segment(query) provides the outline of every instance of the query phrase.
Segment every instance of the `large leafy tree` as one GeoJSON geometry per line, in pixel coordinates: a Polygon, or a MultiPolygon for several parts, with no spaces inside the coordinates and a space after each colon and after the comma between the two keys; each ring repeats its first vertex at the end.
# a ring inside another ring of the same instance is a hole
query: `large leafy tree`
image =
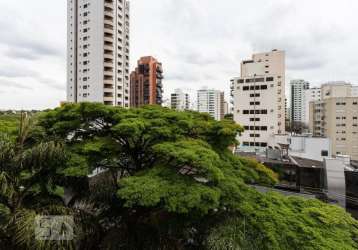
{"type": "MultiPolygon", "coordinates": [[[[178,112],[158,107],[148,107],[130,110],[86,103],[78,105],[70,105],[45,113],[40,122],[49,138],[55,138],[65,141],[73,156],[88,173],[99,167],[106,169],[111,173],[113,187],[116,193],[119,215],[118,228],[126,232],[123,248],[143,249],[145,245],[149,249],[167,248],[198,247],[216,248],[221,241],[213,239],[222,232],[222,238],[233,244],[235,250],[240,247],[253,247],[256,241],[264,239],[259,248],[266,249],[299,249],[299,245],[306,239],[308,249],[326,249],[328,242],[325,238],[334,239],[334,235],[341,235],[346,243],[342,249],[352,249],[357,246],[357,225],[355,221],[338,208],[325,205],[317,201],[313,202],[259,194],[246,184],[260,184],[269,185],[275,183],[275,174],[255,161],[235,157],[228,150],[229,146],[235,144],[237,135],[243,129],[229,120],[218,122],[206,115],[193,112],[178,112]],[[337,223],[337,232],[333,233],[328,229],[327,220],[306,211],[316,211],[318,206],[325,209],[330,218],[338,216],[342,218],[341,223],[337,223]],[[224,233],[233,227],[241,232],[242,238],[224,233]],[[316,231],[315,237],[307,236],[309,231],[316,231]],[[220,231],[214,232],[210,229],[214,226],[220,231]],[[228,217],[235,218],[231,222],[228,217]],[[292,226],[284,226],[287,222],[292,226]],[[286,230],[283,235],[280,230],[286,230]]],[[[228,249],[228,245],[221,245],[221,249],[228,249]]]]}
{"type": "MultiPolygon", "coordinates": [[[[310,201],[294,198],[286,198],[276,194],[260,194],[248,185],[252,184],[271,185],[276,182],[276,174],[262,165],[254,161],[233,156],[228,148],[237,143],[236,137],[243,129],[228,119],[220,122],[214,120],[207,115],[194,112],[178,112],[154,106],[137,109],[124,109],[96,104],[84,103],[68,105],[46,112],[39,119],[36,140],[42,143],[50,143],[54,141],[64,146],[66,167],[60,171],[66,177],[67,183],[57,183],[77,192],[73,200],[66,203],[62,208],[63,213],[77,215],[78,233],[73,245],[80,249],[357,249],[358,223],[340,208],[324,204],[318,201],[310,201]],[[75,186],[95,170],[100,174],[91,178],[89,192],[83,192],[75,186]]],[[[35,213],[44,213],[38,209],[35,213]]]]}

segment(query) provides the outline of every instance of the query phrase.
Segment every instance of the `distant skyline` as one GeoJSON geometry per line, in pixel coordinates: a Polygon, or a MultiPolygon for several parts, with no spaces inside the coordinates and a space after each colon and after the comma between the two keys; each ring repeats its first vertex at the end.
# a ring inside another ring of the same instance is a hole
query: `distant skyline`
{"type": "MultiPolygon", "coordinates": [[[[166,99],[175,88],[182,88],[188,92],[199,89],[203,86],[229,92],[230,78],[240,75],[240,60],[251,58],[252,53],[269,51],[273,49],[286,50],[287,70],[286,85],[293,79],[306,79],[314,87],[326,82],[340,80],[358,84],[358,53],[356,47],[358,43],[358,28],[356,14],[358,7],[358,0],[303,0],[299,1],[291,0],[253,1],[233,0],[216,1],[212,0],[158,0],[154,1],[131,0],[131,71],[135,66],[137,61],[141,56],[152,55],[163,63],[165,94],[166,99]]],[[[57,1],[39,0],[34,1],[22,0],[12,1],[0,0],[0,109],[36,109],[53,108],[66,98],[66,0],[57,1]]]]}

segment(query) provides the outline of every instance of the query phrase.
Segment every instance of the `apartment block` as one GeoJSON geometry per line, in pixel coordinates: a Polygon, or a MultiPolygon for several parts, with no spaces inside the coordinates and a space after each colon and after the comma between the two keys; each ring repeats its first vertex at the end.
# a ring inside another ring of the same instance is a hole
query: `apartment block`
{"type": "Polygon", "coordinates": [[[352,85],[352,96],[357,97],[358,97],[358,85],[354,85],[353,87],[352,85]]]}
{"type": "Polygon", "coordinates": [[[150,56],[146,56],[139,59],[138,64],[135,70],[131,73],[130,80],[130,84],[131,88],[130,93],[130,107],[140,107],[146,105],[162,105],[163,101],[163,86],[162,82],[163,78],[163,71],[162,64],[155,58],[150,56]]]}
{"type": "Polygon", "coordinates": [[[285,133],[285,115],[286,111],[285,106],[285,51],[274,50],[266,53],[253,54],[252,59],[242,61],[241,66],[241,76],[232,80],[232,91],[234,98],[234,120],[245,128],[245,131],[239,136],[240,146],[251,147],[266,147],[268,144],[269,137],[275,134],[281,134],[285,133]]]}
{"type": "Polygon", "coordinates": [[[304,122],[305,114],[304,114],[306,110],[305,107],[305,90],[309,89],[310,84],[306,81],[302,80],[293,80],[290,82],[291,100],[291,119],[289,119],[293,122],[304,122]]]}
{"type": "Polygon", "coordinates": [[[79,102],[98,102],[113,106],[129,107],[129,80],[130,42],[129,32],[130,20],[130,9],[129,2],[125,0],[67,0],[68,9],[67,11],[68,17],[67,66],[67,101],[76,103],[79,102]]]}
{"type": "Polygon", "coordinates": [[[354,160],[358,160],[358,96],[352,96],[352,85],[345,83],[332,83],[322,85],[322,101],[310,102],[310,129],[314,136],[329,137],[332,142],[332,156],[345,155],[349,155],[354,160]]]}
{"type": "Polygon", "coordinates": [[[184,93],[181,89],[176,89],[174,93],[171,94],[171,108],[180,111],[189,110],[190,108],[190,100],[189,95],[188,93],[184,93]]]}
{"type": "Polygon", "coordinates": [[[321,99],[321,88],[316,88],[318,87],[314,88],[306,89],[304,95],[304,111],[302,116],[303,120],[303,121],[307,126],[309,123],[310,104],[310,102],[320,101],[321,99]]]}
{"type": "Polygon", "coordinates": [[[212,89],[207,89],[205,88],[197,91],[197,108],[198,112],[210,114],[213,118],[217,120],[221,120],[224,119],[225,105],[224,92],[212,89]]]}

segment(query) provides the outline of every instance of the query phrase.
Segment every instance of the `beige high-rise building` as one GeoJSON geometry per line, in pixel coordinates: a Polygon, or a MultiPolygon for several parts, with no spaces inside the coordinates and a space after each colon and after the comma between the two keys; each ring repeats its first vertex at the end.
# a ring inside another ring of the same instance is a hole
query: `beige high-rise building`
{"type": "Polygon", "coordinates": [[[322,96],[322,100],[313,102],[310,103],[310,129],[314,136],[329,137],[332,142],[332,156],[343,155],[349,155],[354,160],[358,160],[358,97],[353,95],[352,90],[352,85],[345,83],[336,83],[324,84],[321,89],[322,96]]]}
{"type": "Polygon", "coordinates": [[[275,134],[285,134],[285,51],[273,50],[273,51],[265,53],[254,54],[250,60],[241,61],[241,76],[231,80],[232,88],[232,92],[234,103],[234,120],[245,128],[245,132],[239,137],[240,146],[249,147],[267,147],[269,138],[275,134]]]}

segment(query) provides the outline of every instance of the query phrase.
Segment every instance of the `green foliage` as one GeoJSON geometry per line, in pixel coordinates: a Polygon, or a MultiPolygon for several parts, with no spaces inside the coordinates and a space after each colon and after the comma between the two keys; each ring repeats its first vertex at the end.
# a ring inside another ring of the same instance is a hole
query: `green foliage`
{"type": "Polygon", "coordinates": [[[306,200],[302,198],[290,197],[283,197],[276,193],[270,193],[264,196],[256,194],[246,197],[247,201],[238,206],[240,214],[229,218],[210,231],[207,243],[209,249],[237,249],[243,247],[243,249],[260,249],[264,250],[275,249],[279,250],[290,249],[318,250],[319,249],[357,249],[358,245],[357,239],[358,231],[358,223],[342,209],[336,206],[330,206],[316,200],[306,200]]]}
{"type": "Polygon", "coordinates": [[[0,136],[1,134],[5,134],[9,135],[14,136],[18,130],[18,128],[20,121],[20,117],[19,115],[11,114],[0,114],[0,136]]]}
{"type": "Polygon", "coordinates": [[[223,174],[220,168],[220,158],[218,154],[211,149],[210,145],[202,141],[196,140],[183,140],[176,142],[168,142],[156,145],[152,148],[157,155],[158,159],[163,159],[167,166],[172,166],[178,171],[187,168],[194,173],[192,175],[200,177],[204,177],[208,179],[208,181],[218,181],[223,178],[223,174]]]}
{"type": "Polygon", "coordinates": [[[277,174],[256,161],[235,156],[227,149],[237,143],[236,138],[243,128],[230,120],[216,121],[208,115],[194,112],[179,112],[155,106],[151,106],[135,109],[126,109],[90,103],[69,104],[40,114],[36,123],[21,124],[16,140],[0,139],[0,212],[4,211],[0,217],[0,243],[10,249],[91,249],[276,249],[357,249],[358,223],[341,209],[316,201],[282,196],[277,194],[260,194],[248,184],[273,185],[277,182],[277,174]],[[29,226],[37,214],[73,215],[76,221],[76,238],[70,242],[32,242],[33,228],[29,226]],[[96,169],[104,170],[103,174],[87,177],[96,169]],[[70,196],[65,204],[62,199],[67,192],[70,196]],[[19,244],[10,243],[17,240],[19,244]]]}
{"type": "Polygon", "coordinates": [[[199,212],[199,214],[205,214],[219,206],[220,190],[216,188],[211,188],[196,182],[192,178],[188,177],[179,178],[176,172],[171,169],[168,169],[164,167],[158,167],[136,176],[124,179],[121,182],[121,187],[118,192],[118,196],[125,200],[125,207],[134,207],[138,206],[145,207],[154,207],[163,206],[164,209],[169,212],[182,213],[199,212]]]}

